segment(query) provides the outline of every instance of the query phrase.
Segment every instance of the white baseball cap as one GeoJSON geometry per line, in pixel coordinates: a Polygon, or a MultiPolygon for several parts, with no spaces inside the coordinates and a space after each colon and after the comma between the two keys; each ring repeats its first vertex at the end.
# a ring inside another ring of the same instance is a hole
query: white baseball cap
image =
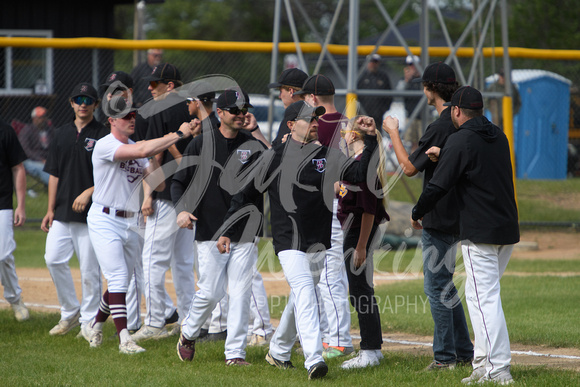
{"type": "Polygon", "coordinates": [[[413,65],[417,63],[419,63],[420,60],[418,56],[414,55],[408,55],[405,60],[406,65],[413,65]]]}

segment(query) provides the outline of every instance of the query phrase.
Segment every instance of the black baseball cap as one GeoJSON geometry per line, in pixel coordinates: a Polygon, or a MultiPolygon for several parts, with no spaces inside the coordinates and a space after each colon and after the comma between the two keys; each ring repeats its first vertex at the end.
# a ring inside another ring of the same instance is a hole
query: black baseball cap
{"type": "Polygon", "coordinates": [[[98,100],[98,96],[97,91],[90,83],[81,83],[76,85],[73,89],[71,93],[70,98],[74,98],[78,96],[86,96],[92,98],[96,101],[98,100]]]}
{"type": "Polygon", "coordinates": [[[238,108],[247,107],[253,107],[250,103],[249,97],[247,93],[240,89],[226,89],[218,98],[216,104],[217,108],[223,109],[225,108],[240,107],[238,108]]]}
{"type": "Polygon", "coordinates": [[[203,102],[211,102],[215,101],[216,93],[216,87],[209,82],[202,80],[197,80],[192,82],[181,87],[178,93],[183,97],[189,100],[199,100],[203,102]]]}
{"type": "Polygon", "coordinates": [[[271,83],[268,86],[268,88],[278,88],[282,86],[290,86],[298,88],[301,88],[308,76],[305,72],[297,68],[290,68],[283,71],[280,75],[277,82],[271,83]]]}
{"type": "Polygon", "coordinates": [[[476,89],[470,86],[463,86],[456,90],[452,97],[450,102],[447,102],[442,105],[447,106],[457,106],[461,108],[470,109],[483,109],[483,99],[481,93],[476,89]]]}
{"type": "Polygon", "coordinates": [[[181,81],[181,77],[179,72],[177,68],[173,65],[168,63],[161,63],[154,68],[151,75],[143,78],[144,81],[149,82],[157,82],[161,81],[164,82],[177,81],[181,81]]]}
{"type": "Polygon", "coordinates": [[[436,62],[431,64],[426,67],[421,78],[417,78],[413,81],[418,82],[429,82],[447,84],[452,84],[456,83],[456,78],[454,70],[448,65],[442,62],[436,62]]]}
{"type": "Polygon", "coordinates": [[[116,89],[114,90],[121,89],[133,89],[133,79],[130,75],[123,71],[115,71],[108,76],[106,82],[99,86],[99,93],[103,95],[112,84],[116,83],[116,89]]]}
{"type": "Polygon", "coordinates": [[[335,89],[333,84],[331,80],[327,77],[321,74],[317,74],[309,77],[304,83],[301,90],[295,93],[295,95],[305,94],[324,95],[335,95],[335,89]]]}
{"type": "Polygon", "coordinates": [[[314,107],[302,100],[300,100],[291,104],[285,111],[284,118],[284,122],[297,120],[298,118],[305,117],[319,116],[323,115],[327,110],[322,106],[314,107]]]}
{"type": "Polygon", "coordinates": [[[116,118],[122,118],[131,112],[137,111],[138,109],[128,104],[127,99],[120,95],[115,95],[109,100],[104,103],[102,108],[105,115],[109,117],[116,118]]]}

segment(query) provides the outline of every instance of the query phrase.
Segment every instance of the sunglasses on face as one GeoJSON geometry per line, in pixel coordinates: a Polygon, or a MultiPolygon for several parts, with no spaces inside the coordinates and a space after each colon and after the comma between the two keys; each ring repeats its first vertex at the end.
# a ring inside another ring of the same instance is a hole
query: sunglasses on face
{"type": "Polygon", "coordinates": [[[124,120],[128,120],[135,119],[136,117],[136,112],[130,112],[125,116],[121,118],[124,120]]]}
{"type": "Polygon", "coordinates": [[[221,109],[227,111],[231,114],[234,115],[244,114],[243,115],[247,114],[248,110],[248,108],[242,108],[234,107],[232,108],[227,108],[221,109]]]}
{"type": "Polygon", "coordinates": [[[77,96],[72,99],[73,102],[79,106],[83,104],[88,105],[86,106],[91,105],[95,103],[95,101],[93,98],[85,96],[77,96]]]}
{"type": "Polygon", "coordinates": [[[300,117],[297,117],[296,120],[301,120],[305,121],[309,123],[313,123],[311,122],[316,121],[318,122],[319,118],[319,116],[304,116],[300,117]]]}

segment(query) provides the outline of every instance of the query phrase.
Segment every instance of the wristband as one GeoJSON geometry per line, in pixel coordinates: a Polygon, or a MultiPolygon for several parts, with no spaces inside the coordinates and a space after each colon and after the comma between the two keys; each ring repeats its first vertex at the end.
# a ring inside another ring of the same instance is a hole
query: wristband
{"type": "Polygon", "coordinates": [[[258,127],[260,126],[257,126],[248,132],[252,133],[260,128],[258,127]]]}

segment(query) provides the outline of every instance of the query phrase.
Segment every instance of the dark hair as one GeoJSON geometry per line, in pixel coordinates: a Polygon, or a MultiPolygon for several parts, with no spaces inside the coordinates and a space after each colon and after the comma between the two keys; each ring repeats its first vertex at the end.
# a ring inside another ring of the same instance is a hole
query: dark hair
{"type": "Polygon", "coordinates": [[[429,91],[437,94],[446,102],[450,102],[451,98],[454,93],[459,87],[457,82],[450,84],[439,83],[431,82],[423,82],[423,86],[429,91]]]}
{"type": "Polygon", "coordinates": [[[483,108],[479,109],[471,109],[459,108],[461,109],[461,113],[467,117],[467,118],[471,119],[476,117],[483,116],[483,108]]]}

